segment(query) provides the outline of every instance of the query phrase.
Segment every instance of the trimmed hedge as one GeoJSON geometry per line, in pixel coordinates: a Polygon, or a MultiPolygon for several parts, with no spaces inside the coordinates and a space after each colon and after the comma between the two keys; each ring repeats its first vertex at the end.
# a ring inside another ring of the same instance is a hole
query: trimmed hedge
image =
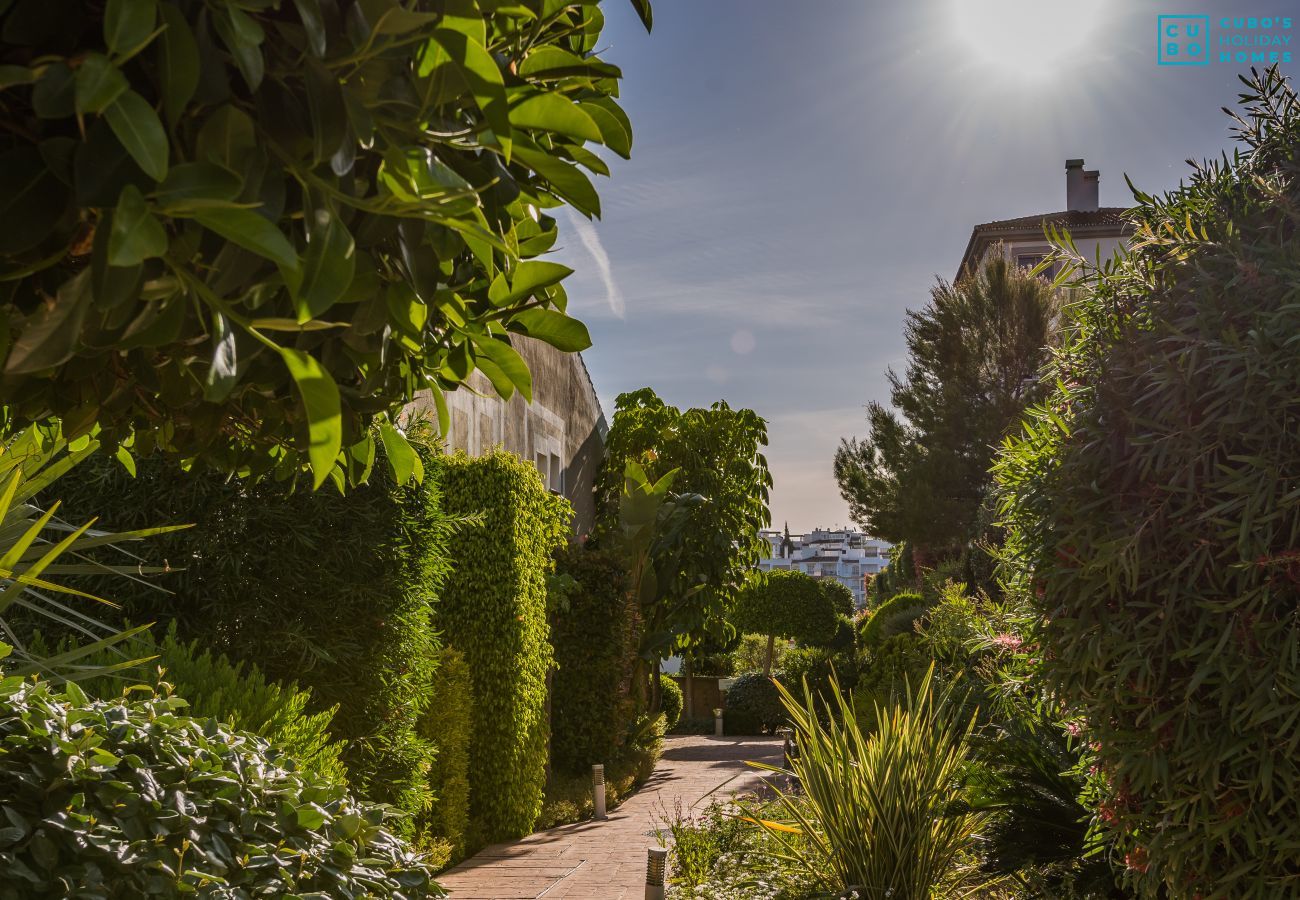
{"type": "Polygon", "coordinates": [[[551,682],[551,765],[560,772],[574,775],[588,772],[591,764],[610,764],[620,752],[636,711],[630,690],[636,656],[638,607],[626,590],[626,569],[621,559],[613,553],[569,546],[557,554],[557,579],[565,584],[550,601],[551,639],[557,664],[551,682]]]}
{"type": "Polygon", "coordinates": [[[769,732],[779,726],[788,724],[788,718],[774,680],[759,671],[738,676],[726,694],[724,714],[724,732],[730,735],[753,735],[769,732]]]}
{"type": "Polygon", "coordinates": [[[472,723],[472,677],[463,654],[447,646],[439,654],[430,703],[420,721],[420,735],[436,747],[436,753],[430,773],[429,782],[433,797],[432,807],[421,821],[421,838],[443,841],[446,845],[446,857],[442,864],[454,863],[465,857],[469,818],[469,785],[470,743],[472,723]]]}
{"type": "Polygon", "coordinates": [[[666,730],[671,729],[677,724],[681,717],[684,706],[684,695],[681,687],[673,678],[661,677],[661,711],[664,717],[664,726],[666,730]]]}
{"type": "Polygon", "coordinates": [[[437,459],[433,467],[443,487],[445,510],[449,515],[479,517],[458,532],[456,562],[435,611],[436,623],[448,642],[463,653],[471,671],[473,690],[470,789],[470,846],[528,835],[541,810],[547,758],[546,680],[554,658],[548,640],[546,577],[553,567],[552,554],[565,543],[571,508],[565,500],[547,492],[535,468],[511,454],[499,451],[473,459],[462,453],[437,459]]]}
{"type": "MultiPolygon", "coordinates": [[[[140,459],[134,479],[114,459],[90,458],[61,478],[58,487],[67,509],[78,515],[100,514],[107,526],[120,529],[193,522],[194,528],[158,537],[151,543],[153,558],[166,559],[175,570],[159,580],[174,596],[127,580],[115,586],[114,596],[132,621],[175,620],[181,640],[196,639],[233,659],[256,664],[271,679],[310,686],[316,710],[338,707],[330,732],[348,745],[343,757],[354,791],[415,815],[429,805],[427,774],[433,748],[415,732],[418,716],[428,703],[436,639],[429,612],[447,567],[445,545],[451,526],[440,510],[436,480],[427,476],[422,485],[395,486],[386,461],[377,458],[368,483],[354,487],[344,497],[332,489],[292,493],[281,483],[226,479],[200,471],[183,472],[156,459],[140,459]]],[[[422,448],[427,470],[432,452],[422,448]]]]}
{"type": "Polygon", "coordinates": [[[34,683],[12,677],[0,679],[0,796],[3,800],[4,828],[0,832],[0,900],[42,897],[173,897],[188,893],[219,897],[289,896],[402,898],[443,895],[431,882],[429,869],[410,848],[383,829],[381,808],[355,802],[341,786],[293,772],[292,762],[260,738],[216,722],[183,715],[184,699],[154,695],[134,700],[92,701],[72,683],[59,692],[47,682],[34,683]]]}
{"type": "Polygon", "coordinates": [[[912,632],[918,619],[922,618],[935,604],[916,592],[903,592],[895,595],[872,612],[859,625],[858,640],[859,648],[868,651],[880,645],[891,637],[912,632]]]}

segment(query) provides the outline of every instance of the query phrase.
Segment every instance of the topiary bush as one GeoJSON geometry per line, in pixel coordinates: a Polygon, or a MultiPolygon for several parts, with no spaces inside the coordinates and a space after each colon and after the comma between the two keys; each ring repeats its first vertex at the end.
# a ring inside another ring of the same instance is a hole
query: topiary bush
{"type": "Polygon", "coordinates": [[[684,697],[682,689],[674,679],[665,677],[661,679],[661,710],[665,721],[664,726],[666,730],[671,729],[677,724],[681,717],[684,707],[684,697]]]}
{"type": "Polygon", "coordinates": [[[1066,309],[1066,342],[1045,378],[1057,387],[998,462],[1002,517],[1009,526],[1003,576],[1034,615],[1041,681],[1075,713],[1095,752],[1097,827],[1127,861],[1129,881],[1144,896],[1252,899],[1295,896],[1300,882],[1300,580],[1300,306],[1295,297],[1300,258],[1300,99],[1275,69],[1249,78],[1236,128],[1243,152],[1195,166],[1188,181],[1162,198],[1136,193],[1136,236],[1128,256],[1097,273],[1092,292],[1066,309]]]}
{"type": "Polygon", "coordinates": [[[454,648],[446,647],[439,652],[430,702],[420,720],[420,734],[436,751],[429,775],[432,806],[419,822],[420,839],[427,844],[439,842],[445,845],[442,865],[456,862],[465,857],[469,815],[469,776],[472,717],[472,677],[464,655],[454,648]]]}
{"type": "Polygon", "coordinates": [[[556,665],[551,681],[551,766],[563,774],[589,774],[591,764],[609,764],[619,753],[636,710],[630,691],[638,639],[637,605],[626,589],[626,567],[617,554],[571,545],[556,554],[557,577],[552,583],[549,618],[556,665]]]}
{"type": "Polygon", "coordinates": [[[480,517],[457,534],[455,565],[435,610],[435,622],[449,643],[463,653],[470,670],[473,689],[470,789],[471,845],[520,837],[531,831],[541,808],[547,758],[546,680],[554,658],[548,640],[546,577],[553,567],[553,555],[565,542],[571,509],[567,501],[546,491],[535,467],[502,450],[474,459],[462,453],[438,459],[433,467],[442,486],[447,514],[480,517]]]}
{"type": "Polygon", "coordinates": [[[770,673],[775,654],[775,637],[789,638],[808,644],[822,644],[834,639],[838,623],[833,599],[819,584],[817,580],[801,572],[784,570],[767,573],[752,578],[740,591],[737,605],[730,618],[737,631],[764,634],[768,639],[764,671],[770,673]]]}
{"type": "Polygon", "coordinates": [[[851,590],[841,582],[832,578],[822,578],[819,582],[820,587],[830,600],[833,608],[838,616],[851,617],[854,612],[854,596],[851,590]]]}
{"type": "MultiPolygon", "coordinates": [[[[343,755],[352,788],[369,799],[390,803],[413,816],[429,804],[427,775],[433,749],[415,731],[419,715],[428,703],[437,639],[429,614],[448,565],[446,545],[453,524],[441,511],[436,477],[426,476],[422,484],[397,485],[380,453],[368,482],[341,494],[331,489],[309,493],[270,481],[228,480],[200,471],[183,472],[157,458],[139,459],[135,478],[105,456],[88,459],[59,482],[66,509],[100,513],[113,528],[192,523],[196,527],[159,537],[154,552],[174,569],[156,582],[173,594],[126,580],[113,595],[132,621],[174,620],[180,640],[195,640],[236,660],[257,665],[267,678],[311,687],[315,712],[337,706],[330,733],[347,745],[343,755]]],[[[427,468],[433,462],[432,450],[420,447],[427,468]]],[[[393,826],[409,834],[411,821],[393,826]]]]}
{"type": "Polygon", "coordinates": [[[918,593],[904,592],[895,595],[876,609],[864,620],[859,623],[858,642],[860,649],[869,650],[876,647],[893,636],[909,633],[914,630],[915,622],[923,617],[935,604],[918,593]]]}
{"type": "Polygon", "coordinates": [[[724,730],[727,734],[740,735],[751,735],[767,733],[787,722],[786,714],[776,685],[772,678],[757,672],[753,672],[737,677],[726,693],[724,715],[724,730]]]}
{"type": "Polygon", "coordinates": [[[154,695],[128,700],[91,700],[72,683],[62,689],[11,677],[0,679],[0,788],[6,825],[0,833],[0,899],[9,900],[39,897],[173,897],[187,892],[222,897],[274,896],[391,897],[442,896],[421,859],[383,827],[381,808],[356,802],[341,786],[298,773],[292,761],[262,739],[209,719],[186,717],[182,698],[154,695]]]}

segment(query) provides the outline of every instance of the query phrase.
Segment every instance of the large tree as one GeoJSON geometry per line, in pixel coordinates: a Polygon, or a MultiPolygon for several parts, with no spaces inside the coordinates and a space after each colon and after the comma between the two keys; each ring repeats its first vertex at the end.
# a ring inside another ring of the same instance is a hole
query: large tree
{"type": "Polygon", "coordinates": [[[708,636],[724,637],[726,617],[746,576],[771,548],[759,531],[769,524],[768,495],[772,481],[762,449],[767,444],[766,423],[756,413],[719,402],[706,409],[681,410],[666,404],[649,388],[619,395],[607,442],[607,455],[596,485],[600,533],[609,534],[618,529],[620,504],[627,488],[628,462],[641,466],[648,482],[658,482],[674,470],[670,485],[675,496],[696,496],[680,526],[681,538],[672,549],[671,562],[661,563],[656,580],[665,587],[658,599],[672,614],[657,618],[660,627],[644,629],[643,650],[660,658],[695,646],[708,636]]]}
{"type": "MultiPolygon", "coordinates": [[[[293,473],[309,464],[316,480],[363,476],[375,454],[373,420],[391,420],[418,391],[431,390],[438,401],[479,368],[502,395],[530,393],[531,376],[512,343],[523,334],[571,351],[589,345],[585,328],[565,314],[564,266],[536,259],[558,239],[553,208],[566,204],[587,216],[600,214],[600,201],[586,173],[609,174],[588,143],[628,155],[630,123],[615,101],[620,71],[595,55],[604,20],[598,3],[477,0],[100,0],[15,0],[0,7],[0,399],[12,424],[60,417],[70,440],[96,429],[109,447],[129,441],[234,471],[293,473]]],[[[389,424],[382,434],[391,457],[410,463],[411,452],[389,424]]],[[[648,28],[649,0],[632,0],[648,28]]]]}
{"type": "Polygon", "coordinates": [[[874,401],[868,407],[869,436],[844,440],[834,459],[834,472],[854,518],[873,534],[895,542],[907,541],[929,553],[945,554],[959,549],[973,534],[991,482],[988,471],[996,446],[1019,420],[1024,409],[1043,394],[1037,375],[1047,356],[1058,308],[1056,293],[1046,281],[1017,267],[996,252],[982,269],[951,284],[939,280],[925,309],[908,312],[905,333],[910,359],[905,375],[888,371],[893,411],[874,401]]]}

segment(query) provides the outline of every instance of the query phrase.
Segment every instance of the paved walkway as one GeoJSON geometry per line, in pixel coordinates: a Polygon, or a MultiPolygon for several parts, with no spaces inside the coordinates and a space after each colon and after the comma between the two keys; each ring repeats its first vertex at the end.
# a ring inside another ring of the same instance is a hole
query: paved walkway
{"type": "Polygon", "coordinates": [[[452,900],[562,900],[566,898],[599,898],[603,900],[643,900],[647,847],[659,846],[655,836],[680,802],[683,813],[707,806],[710,799],[758,787],[760,772],[745,764],[745,760],[780,761],[781,741],[767,738],[668,736],[660,763],[642,789],[609,814],[608,820],[582,822],[537,833],[515,842],[490,846],[438,877],[438,882],[450,891],[452,900]]]}

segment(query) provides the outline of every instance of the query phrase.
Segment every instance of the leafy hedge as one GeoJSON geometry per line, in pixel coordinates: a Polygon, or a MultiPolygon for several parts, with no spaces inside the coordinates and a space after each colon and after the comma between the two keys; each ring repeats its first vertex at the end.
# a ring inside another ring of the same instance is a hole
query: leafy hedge
{"type": "Polygon", "coordinates": [[[765,733],[789,722],[774,680],[760,672],[753,672],[738,676],[726,693],[724,715],[724,730],[727,734],[750,735],[765,733]]]}
{"type": "Polygon", "coordinates": [[[554,648],[556,665],[551,684],[551,764],[558,771],[575,775],[587,772],[593,763],[610,764],[621,748],[635,711],[630,685],[637,652],[637,605],[626,589],[626,569],[622,560],[613,553],[570,546],[557,554],[557,578],[568,576],[566,585],[551,602],[551,642],[554,648]]]}
{"type": "Polygon", "coordinates": [[[891,637],[912,632],[916,621],[924,616],[934,604],[916,592],[903,592],[895,595],[871,612],[869,616],[860,623],[858,633],[858,644],[861,649],[869,650],[878,646],[891,637]]]}
{"type": "Polygon", "coordinates": [[[421,838],[438,840],[446,844],[444,864],[457,862],[465,856],[469,814],[469,790],[470,745],[472,722],[472,677],[463,654],[451,647],[446,647],[439,653],[430,702],[420,721],[420,735],[437,749],[428,781],[433,795],[432,807],[420,822],[421,838]]]}
{"type": "Polygon", "coordinates": [[[473,682],[470,790],[471,829],[470,844],[513,838],[529,833],[541,809],[547,758],[546,680],[553,658],[548,638],[546,576],[553,566],[552,554],[564,543],[571,511],[568,502],[546,491],[535,468],[509,453],[499,451],[473,459],[462,453],[438,459],[433,467],[443,488],[446,513],[458,516],[478,515],[481,519],[457,533],[456,562],[435,611],[437,625],[449,644],[464,654],[473,682]]]}
{"type": "Polygon", "coordinates": [[[441,896],[426,867],[406,845],[383,829],[381,809],[355,802],[342,787],[293,772],[291,762],[263,740],[214,721],[187,717],[183,699],[155,695],[136,700],[92,701],[73,684],[58,692],[47,682],[33,683],[11,676],[0,681],[0,794],[5,822],[0,834],[0,900],[40,897],[169,897],[196,892],[222,897],[308,895],[348,898],[441,896]]]}
{"type": "Polygon", "coordinates": [[[1295,297],[1300,258],[1300,98],[1275,69],[1245,80],[1244,108],[1235,126],[1245,152],[1197,165],[1187,183],[1161,198],[1138,194],[1131,255],[1100,272],[1093,293],[1067,309],[1067,342],[1046,378],[1056,389],[999,461],[1003,516],[1009,525],[1005,571],[1018,597],[1034,611],[1045,686],[1070,705],[1096,752],[1096,825],[1119,844],[1133,883],[1144,896],[1259,899],[1296,895],[1300,879],[1300,589],[1300,309],[1295,297]]]}
{"type": "Polygon", "coordinates": [[[682,688],[673,678],[661,678],[661,712],[664,717],[664,729],[671,729],[677,724],[681,717],[684,707],[684,696],[682,688]]]}
{"type": "Polygon", "coordinates": [[[67,510],[100,513],[114,528],[190,522],[196,527],[159,538],[152,551],[175,569],[159,580],[174,596],[125,580],[114,595],[133,621],[174,619],[181,640],[195,639],[230,658],[256,664],[270,679],[310,686],[316,710],[338,707],[330,732],[348,745],[344,755],[351,787],[363,795],[415,814],[428,804],[427,772],[433,749],[416,732],[417,717],[429,700],[436,637],[429,613],[447,566],[445,547],[451,526],[440,510],[436,479],[398,487],[380,457],[368,482],[341,495],[332,490],[292,493],[276,483],[227,480],[198,471],[182,472],[158,459],[141,459],[134,479],[112,459],[87,459],[59,482],[67,510]]]}

